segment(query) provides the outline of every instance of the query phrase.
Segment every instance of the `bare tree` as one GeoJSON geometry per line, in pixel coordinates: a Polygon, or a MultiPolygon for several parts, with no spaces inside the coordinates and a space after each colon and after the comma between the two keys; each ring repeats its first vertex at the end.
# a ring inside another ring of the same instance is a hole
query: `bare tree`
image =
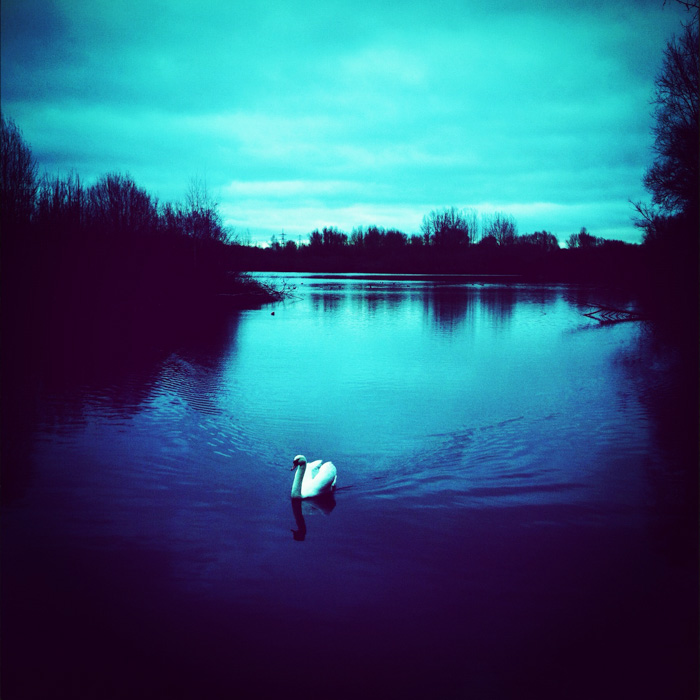
{"type": "Polygon", "coordinates": [[[347,244],[348,238],[347,234],[338,230],[335,226],[324,227],[322,233],[324,249],[336,249],[341,248],[347,244]]]}
{"type": "Polygon", "coordinates": [[[476,239],[478,227],[476,211],[469,209],[458,210],[454,207],[437,210],[433,210],[423,218],[421,229],[425,242],[438,248],[451,249],[467,246],[476,239]]]}
{"type": "Polygon", "coordinates": [[[0,219],[4,231],[28,225],[33,212],[38,184],[36,162],[18,127],[12,119],[7,119],[0,114],[1,127],[0,160],[0,219]]]}
{"type": "Polygon", "coordinates": [[[514,244],[517,238],[517,224],[514,218],[501,212],[495,212],[492,216],[487,218],[484,229],[484,237],[493,236],[500,246],[508,246],[514,244]]]}
{"type": "Polygon", "coordinates": [[[110,173],[101,177],[87,191],[90,221],[91,226],[106,234],[115,234],[121,236],[135,236],[156,230],[157,208],[146,190],[137,186],[131,176],[118,173],[110,173]]]}
{"type": "MultiPolygon", "coordinates": [[[[697,14],[700,4],[697,0],[695,1],[676,0],[677,3],[685,7],[689,11],[695,10],[697,14]]],[[[667,0],[664,0],[663,6],[667,5],[666,4],[667,0]]]]}
{"type": "Polygon", "coordinates": [[[309,234],[309,247],[311,251],[318,252],[323,246],[323,237],[321,233],[316,229],[309,234]]]}
{"type": "Polygon", "coordinates": [[[183,214],[186,234],[198,240],[206,240],[224,242],[228,241],[229,235],[224,225],[218,209],[218,204],[210,194],[206,182],[198,178],[191,178],[185,198],[185,204],[183,214]]]}
{"type": "Polygon", "coordinates": [[[36,219],[40,228],[51,229],[51,233],[55,232],[75,234],[81,230],[85,222],[87,198],[86,193],[76,172],[72,171],[65,176],[44,174],[39,183],[36,201],[36,219]]]}
{"type": "Polygon", "coordinates": [[[537,231],[533,233],[520,236],[518,242],[524,244],[533,246],[547,252],[559,249],[559,243],[557,237],[550,232],[544,231],[537,231]]]}
{"type": "Polygon", "coordinates": [[[603,239],[589,234],[586,228],[582,227],[579,233],[570,235],[567,240],[567,246],[570,250],[574,248],[587,249],[597,247],[603,244],[603,239]]]}
{"type": "Polygon", "coordinates": [[[653,202],[668,214],[687,212],[697,214],[699,181],[698,176],[699,122],[698,97],[699,86],[698,77],[698,26],[697,3],[682,2],[688,9],[695,8],[695,16],[684,26],[681,36],[670,41],[666,47],[661,71],[655,80],[655,92],[653,97],[655,124],[653,128],[655,160],[644,176],[644,185],[651,192],[653,202]]]}

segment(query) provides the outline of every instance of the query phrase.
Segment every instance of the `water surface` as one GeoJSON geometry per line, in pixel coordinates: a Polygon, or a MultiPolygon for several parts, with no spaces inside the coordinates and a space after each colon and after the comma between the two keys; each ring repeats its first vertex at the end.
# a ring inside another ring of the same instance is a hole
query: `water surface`
{"type": "Polygon", "coordinates": [[[245,689],[336,697],[361,692],[408,698],[414,690],[437,697],[697,697],[697,493],[694,391],[687,350],[651,321],[604,325],[583,314],[598,302],[634,307],[634,301],[583,289],[518,285],[512,281],[417,277],[288,275],[296,295],[285,302],[246,312],[204,313],[165,332],[148,324],[87,335],[68,328],[53,340],[49,358],[26,379],[10,478],[4,473],[3,541],[4,685],[7,697],[209,697],[234,697],[245,689]],[[291,504],[291,459],[299,453],[336,462],[339,488],[331,501],[291,504]]]}

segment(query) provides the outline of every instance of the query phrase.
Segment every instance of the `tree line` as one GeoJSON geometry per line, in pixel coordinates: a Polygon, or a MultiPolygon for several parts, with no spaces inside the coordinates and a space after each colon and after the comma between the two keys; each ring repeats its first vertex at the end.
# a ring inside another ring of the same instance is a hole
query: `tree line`
{"type": "Polygon", "coordinates": [[[119,238],[124,240],[154,236],[180,236],[213,243],[227,243],[230,234],[223,224],[216,203],[209,194],[205,183],[192,179],[183,204],[160,203],[143,188],[138,186],[130,175],[116,172],[103,175],[92,185],[85,186],[76,172],[70,172],[65,175],[45,173],[39,177],[37,164],[16,123],[1,114],[2,147],[0,189],[0,223],[10,242],[25,243],[36,237],[60,239],[65,243],[71,238],[99,235],[104,240],[119,238]]]}
{"type": "Polygon", "coordinates": [[[514,216],[500,212],[481,218],[475,210],[448,207],[433,210],[424,217],[419,233],[410,235],[396,229],[377,226],[355,227],[350,234],[332,226],[312,231],[304,243],[287,240],[281,242],[274,234],[268,247],[243,247],[238,254],[250,269],[268,269],[294,271],[334,271],[485,274],[518,275],[535,280],[586,281],[624,281],[627,272],[631,273],[638,268],[639,246],[593,236],[584,228],[568,237],[566,248],[562,248],[557,237],[547,230],[520,234],[514,216]]]}
{"type": "Polygon", "coordinates": [[[87,186],[77,173],[39,174],[36,162],[15,121],[0,114],[2,143],[0,163],[0,224],[2,232],[2,285],[10,308],[13,298],[21,299],[27,313],[42,307],[76,308],[97,318],[107,307],[179,308],[226,296],[231,301],[267,298],[265,290],[240,275],[230,231],[224,224],[217,205],[203,180],[192,179],[181,203],[159,202],[127,174],[115,172],[105,174],[87,186]]]}
{"type": "Polygon", "coordinates": [[[401,272],[455,272],[481,274],[518,274],[535,278],[600,281],[631,267],[622,257],[633,257],[632,246],[591,236],[585,229],[569,237],[567,251],[561,249],[555,235],[547,231],[519,234],[515,218],[501,211],[480,219],[475,210],[450,207],[432,210],[423,219],[419,234],[409,235],[396,229],[374,226],[358,227],[348,234],[332,226],[310,232],[305,246],[273,239],[267,249],[241,245],[224,224],[216,202],[202,180],[191,180],[182,203],[160,202],[125,173],[108,173],[86,186],[77,173],[39,175],[35,160],[16,123],[2,115],[2,165],[0,222],[3,234],[3,274],[19,288],[31,284],[33,294],[43,294],[75,304],[81,298],[181,304],[200,297],[240,292],[240,271],[256,269],[401,272]],[[597,249],[595,261],[585,252],[597,249]]]}
{"type": "Polygon", "coordinates": [[[372,225],[353,229],[349,234],[331,226],[311,232],[305,245],[274,239],[266,249],[239,244],[222,220],[218,207],[203,181],[192,180],[182,203],[159,202],[127,174],[109,173],[86,186],[77,173],[40,175],[35,160],[16,123],[1,114],[0,223],[2,230],[2,288],[22,289],[26,296],[39,295],[141,300],[165,304],[236,291],[240,270],[289,270],[407,272],[453,272],[483,274],[515,274],[534,279],[662,284],[683,279],[695,282],[698,245],[698,30],[697,2],[683,2],[690,12],[680,36],[668,42],[654,90],[654,160],[642,179],[652,198],[651,203],[634,202],[643,239],[642,246],[597,238],[584,228],[568,237],[565,249],[551,232],[544,230],[520,234],[514,217],[499,211],[480,220],[475,210],[450,207],[432,210],[424,217],[417,235],[372,225]]]}

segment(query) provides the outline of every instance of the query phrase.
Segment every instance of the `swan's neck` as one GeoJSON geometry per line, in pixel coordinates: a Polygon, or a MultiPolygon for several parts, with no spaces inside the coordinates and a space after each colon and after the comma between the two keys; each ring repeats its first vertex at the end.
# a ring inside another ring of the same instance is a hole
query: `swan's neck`
{"type": "Polygon", "coordinates": [[[306,466],[305,464],[302,464],[296,468],[295,474],[291,492],[291,498],[302,498],[301,487],[302,483],[305,472],[306,466]]]}
{"type": "Polygon", "coordinates": [[[292,530],[295,541],[302,541],[305,539],[306,531],[306,525],[302,510],[301,499],[292,498],[291,500],[293,513],[298,530],[292,530]]]}

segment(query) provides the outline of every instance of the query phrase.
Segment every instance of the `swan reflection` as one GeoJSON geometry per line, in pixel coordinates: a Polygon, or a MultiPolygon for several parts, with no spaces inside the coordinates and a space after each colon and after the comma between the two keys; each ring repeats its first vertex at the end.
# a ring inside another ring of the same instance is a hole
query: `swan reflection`
{"type": "Polygon", "coordinates": [[[336,503],[334,494],[330,493],[319,497],[303,499],[293,498],[291,499],[292,510],[297,528],[296,530],[292,529],[293,537],[295,541],[304,541],[307,530],[306,524],[304,516],[312,516],[320,513],[324,515],[329,515],[335,507],[336,503]]]}

